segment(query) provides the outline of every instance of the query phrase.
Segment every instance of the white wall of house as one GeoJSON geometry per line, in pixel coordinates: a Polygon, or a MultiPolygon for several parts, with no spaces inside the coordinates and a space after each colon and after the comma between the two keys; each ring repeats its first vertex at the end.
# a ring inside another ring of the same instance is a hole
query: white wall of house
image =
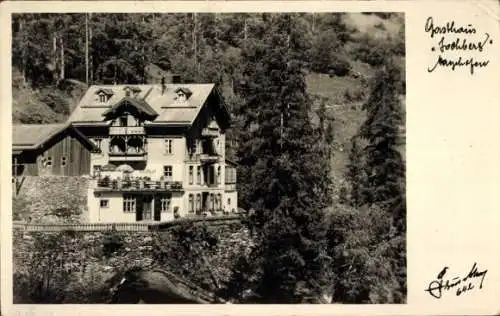
{"type": "Polygon", "coordinates": [[[148,138],[148,143],[147,148],[148,152],[146,169],[152,170],[155,178],[159,179],[163,174],[164,166],[172,166],[173,173],[172,178],[173,181],[183,181],[184,177],[184,165],[186,141],[183,137],[168,137],[164,138],[148,138]],[[172,140],[172,153],[168,153],[166,149],[166,139],[172,140]]]}
{"type": "MultiPolygon", "coordinates": [[[[136,212],[124,212],[123,205],[123,192],[107,192],[98,194],[99,196],[94,195],[92,187],[89,190],[88,204],[89,216],[89,221],[95,223],[99,222],[104,223],[131,223],[136,222],[136,212]],[[108,207],[101,207],[101,200],[108,200],[108,207]]],[[[181,192],[173,192],[171,198],[171,206],[169,210],[160,213],[160,221],[170,221],[174,219],[174,210],[177,205],[179,208],[179,213],[181,217],[187,216],[187,212],[184,206],[184,196],[186,195],[181,192]]],[[[156,201],[154,199],[151,206],[154,211],[156,201]]]]}
{"type": "Polygon", "coordinates": [[[88,209],[90,213],[95,213],[90,217],[96,220],[96,222],[111,223],[116,222],[127,223],[136,222],[136,213],[123,212],[123,197],[122,193],[118,192],[108,192],[106,193],[101,193],[100,196],[94,196],[92,203],[92,209],[88,209]],[[100,207],[101,200],[108,200],[108,207],[100,207]]]}
{"type": "Polygon", "coordinates": [[[225,210],[229,212],[235,211],[238,211],[237,202],[238,194],[237,196],[237,191],[226,191],[224,194],[224,198],[223,202],[225,210]]]}
{"type": "MultiPolygon", "coordinates": [[[[92,175],[94,168],[94,166],[101,166],[101,167],[108,164],[109,156],[108,157],[109,147],[109,138],[99,138],[101,139],[100,143],[101,153],[91,153],[91,163],[90,170],[92,175]]],[[[96,138],[90,138],[93,142],[96,138]]]]}

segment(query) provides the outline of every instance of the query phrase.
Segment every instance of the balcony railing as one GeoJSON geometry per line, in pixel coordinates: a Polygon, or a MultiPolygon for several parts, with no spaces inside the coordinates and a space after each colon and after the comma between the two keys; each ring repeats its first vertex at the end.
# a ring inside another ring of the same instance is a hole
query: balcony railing
{"type": "Polygon", "coordinates": [[[143,151],[135,152],[136,151],[123,152],[119,151],[115,151],[113,152],[109,152],[109,160],[112,161],[146,161],[147,159],[147,152],[143,151]]]}
{"type": "Polygon", "coordinates": [[[96,192],[113,191],[139,192],[150,191],[182,191],[183,187],[182,182],[178,181],[159,180],[153,181],[146,177],[128,177],[115,179],[111,179],[107,176],[97,179],[97,187],[95,190],[96,192]]]}
{"type": "Polygon", "coordinates": [[[145,134],[145,130],[143,126],[111,126],[109,130],[109,134],[112,135],[143,135],[145,134]]]}

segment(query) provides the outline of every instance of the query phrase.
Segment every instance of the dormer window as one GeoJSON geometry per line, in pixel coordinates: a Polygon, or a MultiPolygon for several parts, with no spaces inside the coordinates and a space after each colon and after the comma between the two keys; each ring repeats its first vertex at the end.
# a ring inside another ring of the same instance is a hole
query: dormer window
{"type": "Polygon", "coordinates": [[[180,90],[177,94],[177,99],[179,102],[183,102],[186,101],[186,95],[181,91],[180,90]]]}
{"type": "Polygon", "coordinates": [[[141,91],[141,89],[137,87],[127,86],[123,89],[125,90],[125,95],[128,97],[132,97],[130,96],[136,97],[141,91]]]}
{"type": "Polygon", "coordinates": [[[95,93],[97,94],[99,103],[107,103],[113,94],[113,91],[110,89],[100,89],[95,93]]]}
{"type": "Polygon", "coordinates": [[[106,103],[108,98],[107,95],[103,94],[105,93],[100,93],[102,94],[99,94],[99,102],[102,103],[106,103]]]}
{"type": "Polygon", "coordinates": [[[176,101],[181,102],[185,102],[192,94],[192,93],[188,88],[180,87],[175,90],[176,96],[176,101]]]}

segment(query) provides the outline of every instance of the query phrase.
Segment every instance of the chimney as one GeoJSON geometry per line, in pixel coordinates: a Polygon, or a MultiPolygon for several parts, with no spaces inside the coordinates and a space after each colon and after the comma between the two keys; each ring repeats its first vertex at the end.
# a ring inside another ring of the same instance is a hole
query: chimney
{"type": "Polygon", "coordinates": [[[176,84],[181,83],[181,75],[175,74],[173,74],[172,77],[172,83],[176,84]]]}
{"type": "Polygon", "coordinates": [[[162,95],[163,95],[166,89],[165,78],[166,77],[162,77],[161,80],[162,95]]]}

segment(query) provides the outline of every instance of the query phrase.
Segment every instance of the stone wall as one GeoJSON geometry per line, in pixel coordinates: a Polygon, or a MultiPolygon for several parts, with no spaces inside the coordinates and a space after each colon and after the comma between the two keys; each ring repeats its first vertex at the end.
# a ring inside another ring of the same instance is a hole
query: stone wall
{"type": "Polygon", "coordinates": [[[13,214],[14,220],[30,220],[34,223],[52,223],[65,222],[69,223],[82,222],[87,222],[88,215],[87,206],[87,192],[91,179],[87,177],[55,176],[26,176],[18,196],[13,197],[13,214]]]}
{"type": "Polygon", "coordinates": [[[106,281],[114,275],[133,267],[151,268],[158,267],[173,272],[206,288],[211,286],[206,273],[211,273],[222,284],[230,279],[232,266],[238,254],[247,252],[252,244],[249,232],[238,223],[224,226],[210,227],[210,236],[215,236],[216,242],[215,247],[208,247],[204,241],[192,241],[192,251],[177,243],[183,237],[173,237],[171,232],[152,233],[124,232],[103,233],[99,232],[28,233],[15,231],[13,235],[14,298],[16,303],[103,303],[103,295],[107,286],[106,281]],[[48,275],[51,286],[50,290],[60,294],[42,295],[32,292],[36,284],[43,284],[43,275],[48,275]],[[112,235],[122,242],[122,247],[107,257],[103,246],[108,243],[112,235]],[[166,260],[158,260],[158,250],[157,243],[167,247],[166,260]],[[201,250],[205,261],[200,261],[194,249],[201,250]],[[177,240],[176,244],[166,245],[166,240],[177,240]],[[98,292],[100,297],[91,297],[98,292]]]}

